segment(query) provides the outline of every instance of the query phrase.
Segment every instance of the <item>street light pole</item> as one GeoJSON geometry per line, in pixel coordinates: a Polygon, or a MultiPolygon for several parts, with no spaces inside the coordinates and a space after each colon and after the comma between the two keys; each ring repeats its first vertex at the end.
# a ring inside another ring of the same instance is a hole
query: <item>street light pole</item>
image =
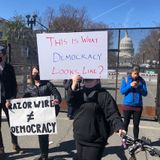
{"type": "Polygon", "coordinates": [[[30,26],[30,29],[33,30],[33,24],[35,27],[36,23],[40,25],[41,27],[45,28],[48,33],[49,29],[44,25],[38,21],[37,20],[37,15],[32,15],[34,16],[28,15],[26,15],[27,21],[27,25],[30,26]]]}
{"type": "Polygon", "coordinates": [[[36,25],[36,21],[37,15],[32,15],[34,16],[27,15],[26,17],[27,19],[27,23],[29,27],[30,25],[30,29],[33,30],[33,24],[35,26],[36,25]]]}
{"type": "Polygon", "coordinates": [[[160,123],[160,37],[158,40],[158,62],[159,60],[157,67],[158,65],[157,71],[158,69],[157,74],[157,88],[156,103],[156,113],[158,122],[160,123]]]}
{"type": "MultiPolygon", "coordinates": [[[[31,35],[32,37],[34,33],[33,32],[33,26],[37,25],[36,24],[37,15],[31,15],[33,16],[29,15],[26,15],[27,21],[27,25],[30,27],[31,31],[31,35]]],[[[31,68],[33,64],[32,65],[33,61],[33,51],[30,51],[29,52],[30,52],[30,54],[28,53],[26,55],[26,59],[24,67],[25,74],[24,77],[24,84],[28,84],[27,83],[26,79],[27,81],[27,67],[28,65],[27,58],[30,57],[30,64],[31,68]]],[[[28,52],[28,50],[28,49],[29,47],[29,51],[30,50],[30,47],[28,45],[27,47],[27,52],[28,52]]],[[[25,85],[23,86],[27,87],[25,85]]]]}

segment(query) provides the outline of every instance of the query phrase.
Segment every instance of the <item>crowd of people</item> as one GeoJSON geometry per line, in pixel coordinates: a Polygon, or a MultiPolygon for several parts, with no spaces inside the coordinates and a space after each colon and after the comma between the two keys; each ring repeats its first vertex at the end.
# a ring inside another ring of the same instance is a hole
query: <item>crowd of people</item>
{"type": "MultiPolygon", "coordinates": [[[[120,91],[124,96],[123,105],[123,109],[124,121],[122,119],[116,102],[109,92],[101,86],[101,82],[100,79],[85,79],[79,75],[75,75],[69,80],[64,80],[64,87],[67,92],[68,114],[69,119],[73,119],[73,130],[74,138],[76,146],[78,160],[101,160],[104,149],[107,143],[107,139],[114,133],[117,133],[123,140],[123,136],[127,133],[131,117],[133,114],[133,120],[134,128],[133,130],[134,138],[138,139],[140,118],[142,113],[143,108],[143,104],[142,97],[147,95],[147,89],[146,84],[143,78],[139,76],[140,69],[139,66],[134,66],[129,75],[123,78],[121,87],[120,91]]],[[[11,107],[10,99],[16,98],[17,92],[17,86],[16,77],[13,66],[6,62],[7,57],[6,48],[0,46],[0,87],[1,91],[0,108],[0,123],[2,120],[1,113],[2,109],[6,115],[9,124],[9,119],[8,108],[11,107]]],[[[54,96],[53,105],[58,107],[61,102],[61,96],[54,84],[49,81],[45,80],[40,80],[40,72],[38,66],[33,66],[31,69],[30,79],[30,83],[27,87],[23,96],[25,98],[29,97],[54,96]]],[[[40,156],[34,160],[47,160],[48,158],[49,135],[38,135],[39,144],[40,148],[40,156]]],[[[11,133],[11,137],[13,148],[16,152],[23,152],[23,149],[19,145],[17,139],[15,135],[11,133]]],[[[5,149],[3,143],[1,125],[0,127],[0,157],[5,156],[5,149]]]]}

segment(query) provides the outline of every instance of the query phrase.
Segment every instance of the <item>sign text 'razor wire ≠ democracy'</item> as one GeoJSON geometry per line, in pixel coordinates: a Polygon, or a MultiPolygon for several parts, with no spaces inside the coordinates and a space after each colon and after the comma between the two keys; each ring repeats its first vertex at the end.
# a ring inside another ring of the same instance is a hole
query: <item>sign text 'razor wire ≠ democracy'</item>
{"type": "Polygon", "coordinates": [[[12,103],[11,109],[9,109],[10,123],[10,129],[12,133],[18,136],[25,135],[33,135],[52,134],[56,134],[57,132],[57,127],[55,111],[55,107],[52,103],[53,98],[48,96],[44,97],[25,98],[15,99],[11,100],[11,105],[12,103]]]}

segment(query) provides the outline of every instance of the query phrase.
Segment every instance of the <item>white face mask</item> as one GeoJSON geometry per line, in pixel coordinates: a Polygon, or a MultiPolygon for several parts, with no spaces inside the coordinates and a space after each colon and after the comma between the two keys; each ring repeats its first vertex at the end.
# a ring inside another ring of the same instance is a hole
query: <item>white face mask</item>
{"type": "Polygon", "coordinates": [[[96,86],[99,82],[99,80],[95,79],[91,79],[89,80],[84,80],[84,86],[87,88],[92,88],[96,86]]]}

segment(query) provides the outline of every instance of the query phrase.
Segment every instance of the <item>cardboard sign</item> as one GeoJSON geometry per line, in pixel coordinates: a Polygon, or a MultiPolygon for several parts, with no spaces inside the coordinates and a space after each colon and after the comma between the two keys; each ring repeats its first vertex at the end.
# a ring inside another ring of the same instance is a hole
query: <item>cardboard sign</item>
{"type": "Polygon", "coordinates": [[[10,122],[10,126],[11,132],[15,135],[19,136],[26,135],[33,135],[52,134],[56,134],[57,132],[57,127],[55,111],[55,106],[51,104],[53,103],[51,101],[53,100],[52,97],[47,96],[45,97],[23,98],[19,99],[15,99],[11,100],[11,105],[12,103],[11,109],[9,109],[10,122]]]}
{"type": "Polygon", "coordinates": [[[63,33],[47,33],[37,34],[38,55],[39,59],[40,73],[40,80],[63,79],[70,79],[74,75],[80,75],[84,78],[99,78],[103,79],[108,77],[108,31],[96,31],[94,32],[85,32],[63,33]]]}

